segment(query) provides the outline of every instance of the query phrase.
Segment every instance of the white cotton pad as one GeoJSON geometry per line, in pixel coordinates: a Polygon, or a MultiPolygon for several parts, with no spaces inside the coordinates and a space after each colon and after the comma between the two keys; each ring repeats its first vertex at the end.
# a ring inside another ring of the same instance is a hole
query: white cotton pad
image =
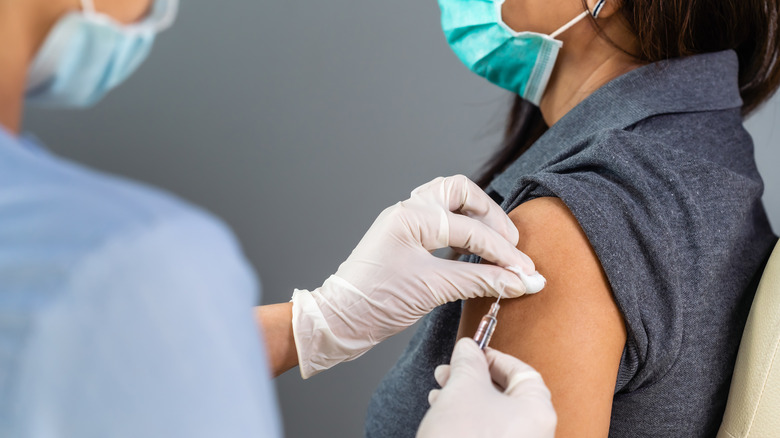
{"type": "Polygon", "coordinates": [[[530,294],[534,294],[542,290],[546,284],[546,280],[541,274],[536,271],[530,275],[524,273],[520,267],[514,266],[510,266],[505,268],[519,276],[524,285],[526,289],[526,293],[530,294]]]}

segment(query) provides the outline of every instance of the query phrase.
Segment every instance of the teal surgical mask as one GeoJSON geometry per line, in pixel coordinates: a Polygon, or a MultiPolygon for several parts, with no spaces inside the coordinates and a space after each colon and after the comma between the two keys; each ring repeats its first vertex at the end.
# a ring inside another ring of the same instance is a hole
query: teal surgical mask
{"type": "MultiPolygon", "coordinates": [[[[505,0],[439,0],[442,17],[442,25],[447,41],[457,56],[469,69],[493,83],[518,95],[538,106],[544,93],[563,42],[555,38],[591,13],[585,11],[555,32],[549,35],[532,32],[516,32],[503,22],[501,10],[505,0]]],[[[600,0],[592,12],[593,18],[597,17],[606,0],[600,0]]]]}
{"type": "Polygon", "coordinates": [[[95,11],[92,0],[82,0],[83,11],[68,12],[54,25],[29,68],[26,92],[26,101],[32,104],[49,107],[70,108],[86,107],[95,103],[130,76],[147,57],[154,41],[155,35],[172,24],[178,8],[178,0],[154,0],[148,15],[143,21],[130,25],[123,25],[107,15],[95,11]]]}

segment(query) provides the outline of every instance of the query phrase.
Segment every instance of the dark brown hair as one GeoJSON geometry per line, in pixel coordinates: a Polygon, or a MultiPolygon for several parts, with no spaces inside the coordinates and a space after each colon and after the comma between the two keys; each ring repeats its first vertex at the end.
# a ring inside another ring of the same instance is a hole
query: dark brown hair
{"type": "MultiPolygon", "coordinates": [[[[780,85],[780,39],[779,30],[780,0],[610,0],[621,1],[622,17],[636,36],[638,52],[630,54],[641,62],[650,63],[668,59],[731,49],[736,51],[739,61],[739,81],[740,91],[744,104],[742,110],[744,116],[750,114],[773,95],[780,85]]],[[[486,164],[476,182],[485,188],[493,178],[521,155],[548,129],[539,109],[516,95],[509,116],[504,141],[500,149],[486,164]]]]}

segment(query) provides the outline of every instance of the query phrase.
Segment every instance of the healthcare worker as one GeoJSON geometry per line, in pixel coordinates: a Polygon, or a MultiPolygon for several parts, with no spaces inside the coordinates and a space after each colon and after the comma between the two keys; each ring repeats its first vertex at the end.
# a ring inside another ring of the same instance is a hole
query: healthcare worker
{"type": "MultiPolygon", "coordinates": [[[[92,105],[127,78],[146,57],[157,33],[174,22],[177,0],[65,0],[0,0],[0,187],[0,437],[82,437],[277,436],[281,433],[267,361],[276,374],[298,364],[304,377],[360,355],[380,341],[410,325],[431,309],[448,301],[483,295],[513,297],[536,291],[544,284],[529,258],[515,249],[519,234],[498,206],[465,177],[440,178],[414,191],[411,198],[384,211],[340,269],[315,291],[295,291],[292,303],[257,308],[255,321],[250,309],[256,299],[256,279],[228,228],[208,213],[160,191],[86,168],[52,155],[32,139],[19,135],[24,101],[41,106],[74,108],[92,105]],[[429,251],[446,246],[458,247],[495,263],[481,266],[434,258],[429,251]]],[[[556,424],[548,393],[538,374],[517,360],[489,349],[485,355],[468,339],[457,346],[451,366],[438,369],[436,378],[445,388],[430,395],[433,405],[420,436],[474,436],[475,427],[489,420],[494,430],[539,436],[549,435],[556,424]]]]}

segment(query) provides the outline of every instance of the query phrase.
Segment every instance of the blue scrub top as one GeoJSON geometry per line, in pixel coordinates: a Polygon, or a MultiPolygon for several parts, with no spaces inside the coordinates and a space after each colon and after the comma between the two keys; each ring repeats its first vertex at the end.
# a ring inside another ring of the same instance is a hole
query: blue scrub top
{"type": "Polygon", "coordinates": [[[282,431],[262,340],[251,311],[258,298],[258,282],[230,230],[213,216],[166,193],[124,179],[106,175],[52,155],[29,139],[15,137],[0,129],[0,437],[279,437],[282,431]]]}

